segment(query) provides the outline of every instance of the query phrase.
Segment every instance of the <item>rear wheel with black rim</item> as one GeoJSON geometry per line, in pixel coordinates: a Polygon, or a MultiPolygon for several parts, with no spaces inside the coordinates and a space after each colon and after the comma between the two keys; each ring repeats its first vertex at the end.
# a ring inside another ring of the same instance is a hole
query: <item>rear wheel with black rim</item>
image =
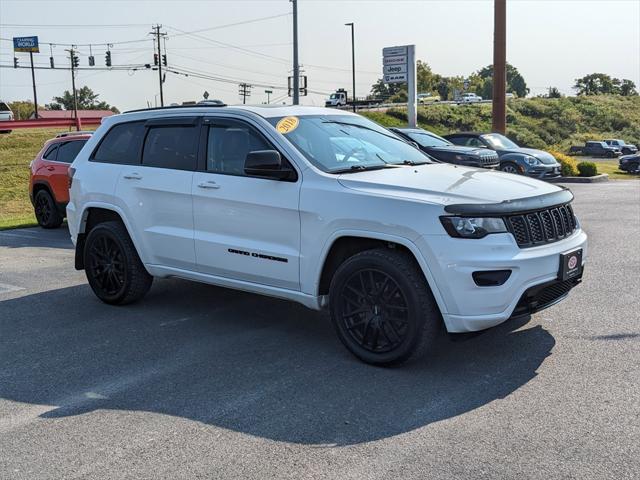
{"type": "Polygon", "coordinates": [[[117,305],[132,303],[142,298],[150,288],[153,278],[145,269],[125,228],[120,222],[114,221],[99,224],[90,231],[87,237],[84,248],[84,262],[87,279],[94,293],[105,303],[117,305]]]}
{"type": "Polygon", "coordinates": [[[514,163],[508,162],[501,165],[500,170],[506,173],[518,174],[519,173],[517,167],[514,163]]]}
{"type": "Polygon", "coordinates": [[[367,363],[383,366],[389,366],[401,364],[426,352],[435,340],[441,321],[441,316],[423,274],[413,258],[407,253],[393,249],[376,249],[362,252],[346,260],[336,271],[330,286],[330,306],[332,321],[342,343],[357,357],[367,363]]]}
{"type": "Polygon", "coordinates": [[[59,212],[53,198],[49,192],[45,190],[39,190],[34,199],[34,211],[38,224],[42,227],[48,229],[58,228],[63,223],[63,217],[59,212]]]}
{"type": "Polygon", "coordinates": [[[608,151],[606,155],[607,157],[608,158],[614,158],[615,155],[614,152],[609,151],[609,153],[608,151]]]}

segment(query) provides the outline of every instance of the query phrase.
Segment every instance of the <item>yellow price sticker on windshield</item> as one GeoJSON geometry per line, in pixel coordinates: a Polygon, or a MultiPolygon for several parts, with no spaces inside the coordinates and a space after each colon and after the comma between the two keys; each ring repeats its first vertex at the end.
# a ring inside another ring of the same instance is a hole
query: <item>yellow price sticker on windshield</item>
{"type": "Polygon", "coordinates": [[[282,118],[277,124],[276,128],[279,133],[286,134],[291,132],[295,130],[299,125],[299,121],[298,117],[290,116],[282,118]]]}

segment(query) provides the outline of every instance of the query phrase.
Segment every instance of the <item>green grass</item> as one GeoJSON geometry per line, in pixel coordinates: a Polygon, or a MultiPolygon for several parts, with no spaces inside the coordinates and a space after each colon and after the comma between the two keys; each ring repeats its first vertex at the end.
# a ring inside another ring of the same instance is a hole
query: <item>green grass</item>
{"type": "Polygon", "coordinates": [[[25,226],[32,226],[37,224],[29,197],[28,187],[29,183],[29,164],[35,157],[42,147],[45,141],[53,137],[58,133],[67,129],[19,129],[7,134],[0,134],[0,229],[14,228],[25,226]]]}

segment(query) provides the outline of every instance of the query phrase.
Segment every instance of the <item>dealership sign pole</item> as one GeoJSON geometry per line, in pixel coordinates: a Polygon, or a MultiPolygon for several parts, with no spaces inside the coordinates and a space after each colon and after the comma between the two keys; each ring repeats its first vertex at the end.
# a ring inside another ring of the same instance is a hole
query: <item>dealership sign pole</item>
{"type": "Polygon", "coordinates": [[[39,45],[37,36],[33,36],[29,37],[14,37],[13,40],[14,52],[28,52],[30,55],[31,70],[34,99],[34,113],[36,120],[39,116],[38,111],[37,94],[36,89],[33,53],[39,53],[39,45]]]}
{"type": "Polygon", "coordinates": [[[397,83],[406,83],[408,100],[407,107],[408,125],[411,129],[417,127],[417,91],[416,72],[415,45],[407,45],[405,46],[387,47],[383,49],[383,82],[388,84],[397,83]]]}

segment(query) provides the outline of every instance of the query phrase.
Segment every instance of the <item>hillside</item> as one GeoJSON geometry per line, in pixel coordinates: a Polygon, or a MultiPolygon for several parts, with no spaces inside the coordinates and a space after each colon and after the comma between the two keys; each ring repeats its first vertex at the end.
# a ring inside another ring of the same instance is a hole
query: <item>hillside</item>
{"type": "MultiPolygon", "coordinates": [[[[630,143],[640,144],[640,96],[623,97],[618,95],[612,96],[593,96],[569,97],[553,99],[545,98],[517,99],[509,100],[507,108],[507,135],[521,145],[536,148],[557,150],[566,152],[571,144],[582,144],[586,140],[609,138],[621,138],[630,143]]],[[[459,131],[489,131],[491,127],[491,104],[468,105],[434,104],[418,108],[418,122],[421,127],[442,135],[459,131]]],[[[370,112],[362,114],[386,126],[399,126],[406,125],[406,108],[397,108],[382,112],[370,112]]]]}

